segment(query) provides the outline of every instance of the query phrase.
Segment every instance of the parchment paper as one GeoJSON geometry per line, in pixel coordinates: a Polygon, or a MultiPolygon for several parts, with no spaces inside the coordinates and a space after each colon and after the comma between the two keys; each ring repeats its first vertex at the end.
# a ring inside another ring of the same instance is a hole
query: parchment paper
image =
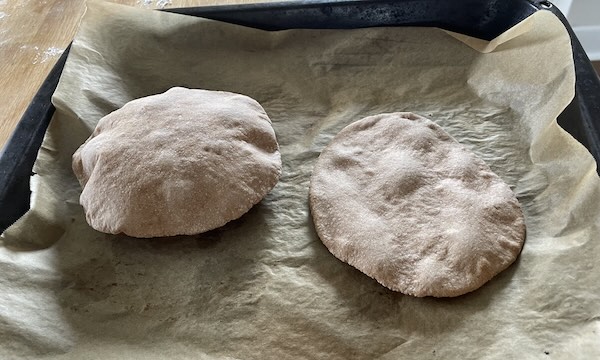
{"type": "Polygon", "coordinates": [[[267,32],[195,18],[100,3],[90,3],[53,100],[57,108],[35,168],[33,209],[4,234],[4,245],[0,250],[0,358],[114,359],[203,358],[279,359],[529,359],[600,359],[600,313],[599,180],[593,159],[584,147],[557,126],[555,119],[574,95],[574,72],[568,33],[550,12],[540,11],[527,21],[528,29],[512,29],[512,34],[488,47],[472,43],[491,53],[482,54],[442,30],[430,28],[382,28],[351,30],[302,30],[267,32]],[[514,189],[526,213],[527,239],[521,255],[515,264],[475,292],[451,299],[417,298],[392,292],[330,254],[315,235],[308,210],[307,197],[311,169],[322,148],[346,125],[368,115],[396,111],[412,111],[429,117],[480,156],[514,189]],[[96,233],[86,224],[78,199],[80,189],[71,171],[71,156],[101,117],[132,99],[165,91],[175,85],[238,92],[259,100],[271,118],[281,146],[284,170],[280,183],[261,203],[237,221],[204,235],[146,240],[96,233]]]}

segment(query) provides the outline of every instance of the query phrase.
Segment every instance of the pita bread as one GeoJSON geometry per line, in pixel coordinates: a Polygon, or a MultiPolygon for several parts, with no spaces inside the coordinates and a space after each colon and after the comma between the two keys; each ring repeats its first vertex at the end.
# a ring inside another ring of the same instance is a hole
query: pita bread
{"type": "Polygon", "coordinates": [[[136,237],[154,237],[201,233],[221,226],[241,216],[262,199],[277,184],[281,171],[281,160],[277,141],[269,118],[258,102],[246,96],[227,92],[173,88],[164,93],[134,100],[101,119],[92,135],[73,155],[73,170],[83,188],[80,198],[88,222],[94,229],[107,233],[122,233],[136,237]]]}
{"type": "Polygon", "coordinates": [[[426,118],[409,113],[394,113],[367,117],[344,128],[322,152],[315,166],[310,185],[310,207],[316,230],[323,243],[337,258],[348,263],[392,290],[420,297],[424,296],[445,297],[458,296],[477,289],[515,261],[523,245],[525,236],[524,218],[519,204],[510,188],[477,156],[457,142],[438,126],[426,118]]]}

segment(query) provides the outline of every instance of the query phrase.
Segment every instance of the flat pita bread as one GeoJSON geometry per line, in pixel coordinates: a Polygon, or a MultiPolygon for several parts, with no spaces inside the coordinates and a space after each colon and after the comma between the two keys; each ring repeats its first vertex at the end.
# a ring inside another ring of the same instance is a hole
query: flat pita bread
{"type": "Polygon", "coordinates": [[[88,222],[94,229],[107,233],[122,233],[136,237],[153,237],[201,233],[221,226],[241,216],[262,199],[277,184],[281,171],[281,160],[277,141],[269,118],[258,102],[246,96],[227,92],[173,88],[165,93],[134,100],[100,120],[92,135],[73,155],[73,170],[83,188],[80,198],[88,222]]]}
{"type": "Polygon", "coordinates": [[[519,254],[525,240],[525,224],[520,206],[512,191],[481,159],[457,142],[438,126],[426,118],[409,113],[394,113],[367,117],[344,128],[321,153],[313,172],[310,187],[310,207],[317,233],[330,252],[341,260],[348,263],[392,290],[420,297],[425,296],[445,297],[458,296],[477,289],[511,264],[519,254]]]}

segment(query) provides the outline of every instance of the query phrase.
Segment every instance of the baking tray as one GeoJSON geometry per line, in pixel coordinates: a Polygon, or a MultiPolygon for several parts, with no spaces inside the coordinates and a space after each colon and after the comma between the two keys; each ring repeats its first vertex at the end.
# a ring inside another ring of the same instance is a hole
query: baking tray
{"type": "MultiPolygon", "coordinates": [[[[600,81],[587,56],[566,19],[554,5],[547,1],[535,0],[466,0],[458,2],[443,0],[368,0],[333,1],[319,0],[314,1],[296,0],[286,2],[168,9],[164,11],[208,18],[266,30],[278,30],[300,28],[342,29],[383,26],[417,26],[436,27],[488,40],[492,39],[537,11],[551,11],[563,22],[571,37],[576,75],[576,94],[574,99],[558,118],[559,124],[585,146],[592,153],[597,163],[600,159],[600,81]]],[[[46,130],[55,109],[51,102],[51,97],[57,86],[69,49],[67,48],[47,77],[25,112],[0,155],[0,233],[11,225],[30,208],[30,179],[33,167],[46,130]]],[[[544,71],[544,64],[540,62],[539,71],[544,71]]]]}

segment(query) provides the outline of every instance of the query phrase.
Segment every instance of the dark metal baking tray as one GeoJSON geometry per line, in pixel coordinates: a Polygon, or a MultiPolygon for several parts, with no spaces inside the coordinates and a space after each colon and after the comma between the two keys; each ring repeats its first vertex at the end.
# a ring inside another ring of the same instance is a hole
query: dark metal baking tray
{"type": "MultiPolygon", "coordinates": [[[[431,0],[356,0],[345,1],[319,0],[313,1],[297,0],[287,2],[169,9],[165,11],[209,18],[267,30],[278,30],[296,28],[351,28],[385,26],[422,26],[437,27],[485,39],[490,40],[537,11],[551,11],[563,22],[571,37],[576,74],[576,97],[559,118],[559,124],[590,150],[597,162],[600,158],[600,81],[582,47],[564,16],[549,1],[533,0],[465,0],[461,1],[431,0]]],[[[0,233],[12,224],[30,208],[30,178],[35,160],[46,130],[55,109],[51,103],[51,97],[57,85],[68,54],[68,47],[54,67],[29,105],[8,142],[0,154],[0,233]]],[[[540,62],[539,71],[544,71],[544,63],[540,62]]]]}

